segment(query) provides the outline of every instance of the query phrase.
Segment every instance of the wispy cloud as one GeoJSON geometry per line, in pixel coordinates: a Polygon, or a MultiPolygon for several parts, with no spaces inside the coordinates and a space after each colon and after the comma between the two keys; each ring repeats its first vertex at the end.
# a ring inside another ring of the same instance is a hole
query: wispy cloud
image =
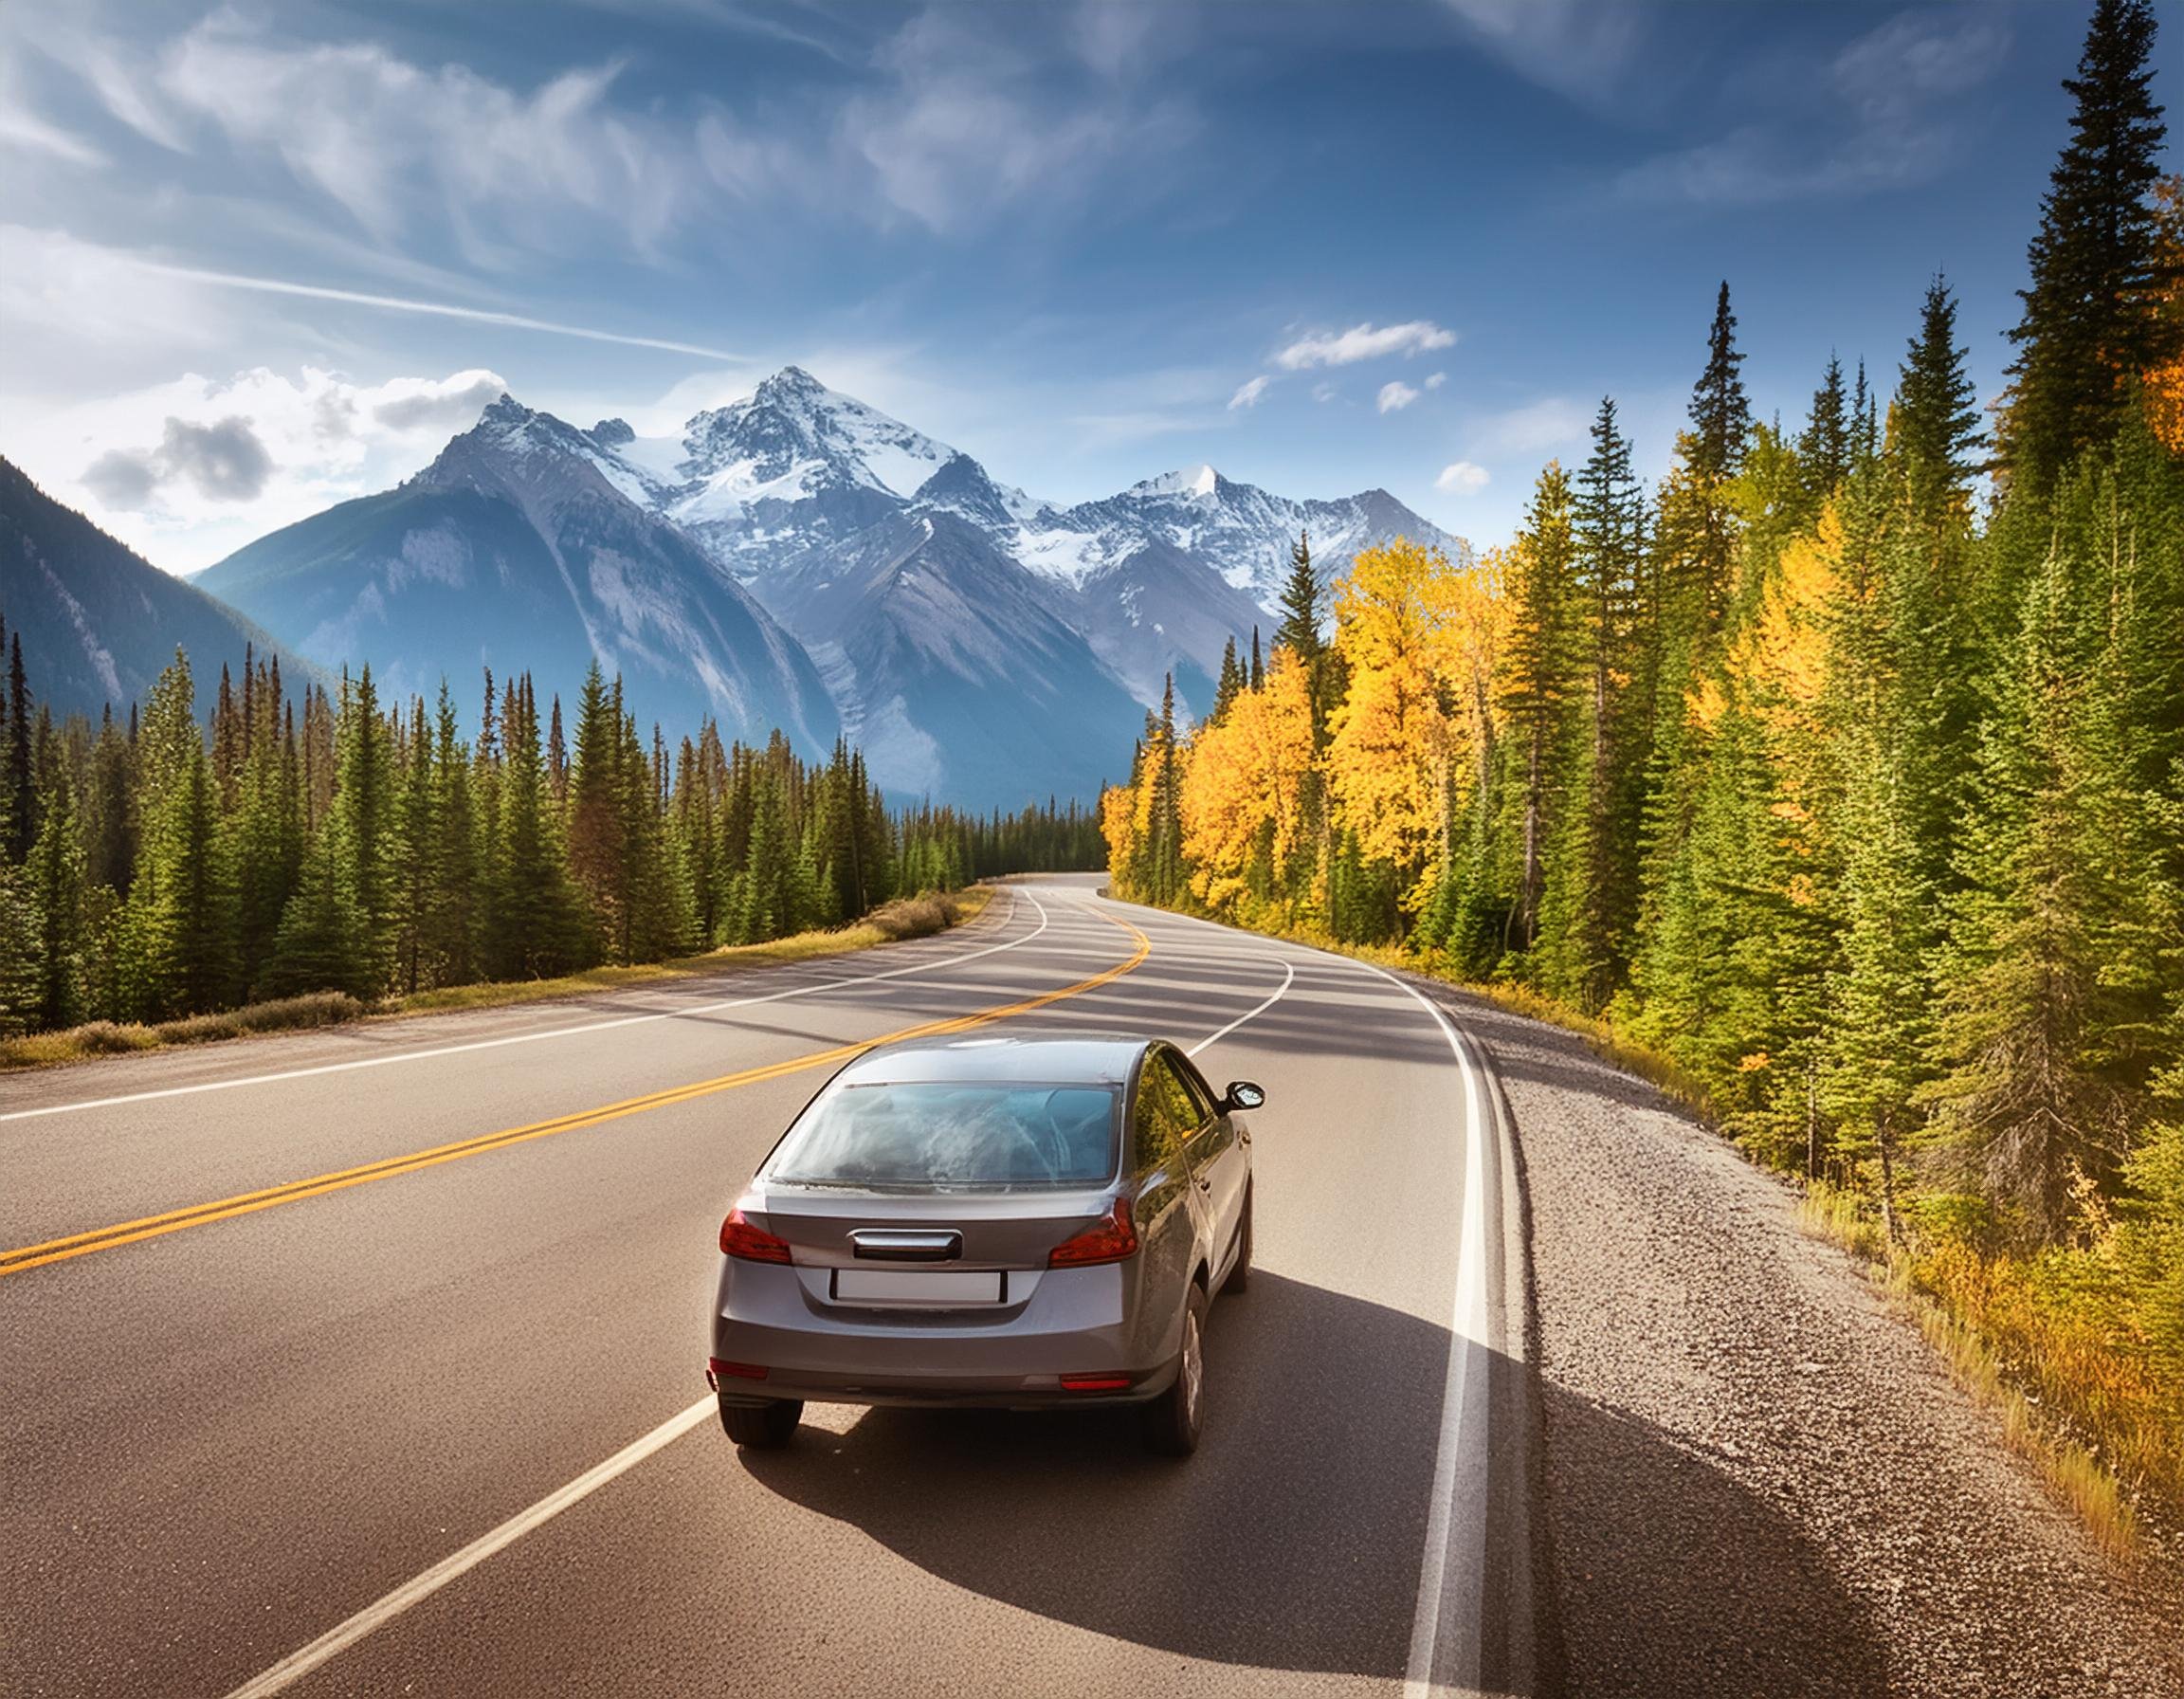
{"type": "Polygon", "coordinates": [[[286,280],[235,274],[139,259],[135,264],[152,273],[231,288],[339,302],[390,311],[443,317],[609,343],[733,360],[741,357],[732,352],[701,344],[633,335],[490,309],[344,289],[286,280]]]}
{"type": "Polygon", "coordinates": [[[1272,362],[1286,371],[1346,365],[1391,356],[1410,356],[1452,346],[1456,335],[1429,320],[1421,320],[1382,326],[1365,322],[1338,332],[1306,334],[1275,352],[1272,362]]]}
{"type": "Polygon", "coordinates": [[[1567,398],[1550,396],[1479,420],[1472,433],[1482,444],[1488,445],[1497,455],[1514,457],[1533,455],[1584,440],[1592,419],[1592,410],[1567,398]]]}
{"type": "Polygon", "coordinates": [[[1271,380],[1266,375],[1258,375],[1246,382],[1235,391],[1227,405],[1229,411],[1255,407],[1267,389],[1271,380]]]}
{"type": "Polygon", "coordinates": [[[1630,0],[1445,0],[1472,41],[1537,84],[1592,104],[1614,93],[1625,80],[1645,42],[1648,21],[1643,9],[1630,0]]]}
{"type": "Polygon", "coordinates": [[[1383,385],[1377,393],[1375,405],[1377,412],[1384,414],[1403,410],[1417,400],[1422,392],[1399,380],[1395,380],[1383,385]]]}
{"type": "Polygon", "coordinates": [[[1443,387],[1447,381],[1447,373],[1438,371],[1427,376],[1422,387],[1428,391],[1435,391],[1443,387]]]}
{"type": "Polygon", "coordinates": [[[1460,460],[1445,466],[1435,479],[1435,487],[1443,492],[1462,496],[1476,494],[1487,486],[1491,480],[1487,469],[1472,462],[1460,460]]]}
{"type": "Polygon", "coordinates": [[[1930,181],[1963,156],[1964,136],[1950,108],[1954,100],[1987,82],[2004,64],[2011,39],[2009,25],[1993,8],[1969,11],[1903,13],[1855,38],[1839,51],[1817,84],[1807,79],[1784,89],[1781,102],[1793,116],[1784,120],[1742,125],[1717,138],[1642,161],[1622,174],[1617,187],[1632,200],[1730,207],[1874,192],[1930,181]]]}

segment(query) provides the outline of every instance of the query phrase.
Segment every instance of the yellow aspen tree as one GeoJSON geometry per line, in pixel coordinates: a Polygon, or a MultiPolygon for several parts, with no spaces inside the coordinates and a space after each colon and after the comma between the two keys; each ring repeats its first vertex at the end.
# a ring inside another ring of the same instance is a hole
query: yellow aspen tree
{"type": "Polygon", "coordinates": [[[1454,735],[1450,708],[1464,575],[1438,551],[1399,539],[1392,544],[1360,553],[1337,596],[1337,641],[1349,675],[1349,691],[1332,718],[1329,760],[1332,789],[1346,829],[1355,832],[1363,855],[1394,868],[1413,899],[1446,818],[1454,735]]]}

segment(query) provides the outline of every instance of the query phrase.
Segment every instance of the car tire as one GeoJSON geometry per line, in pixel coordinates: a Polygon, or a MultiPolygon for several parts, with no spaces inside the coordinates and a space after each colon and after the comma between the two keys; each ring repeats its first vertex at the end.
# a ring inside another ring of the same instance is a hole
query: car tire
{"type": "Polygon", "coordinates": [[[1158,1454],[1180,1457],[1195,1452],[1202,1431],[1204,1394],[1204,1339],[1208,1306],[1205,1289],[1193,1281],[1185,1311],[1182,1344],[1174,1379],[1167,1390],[1142,1409],[1143,1437],[1148,1449],[1158,1454]]]}
{"type": "Polygon", "coordinates": [[[760,1404],[733,1404],[723,1401],[720,1406],[720,1420],[727,1435],[738,1448],[777,1449],[789,1444],[801,1420],[803,1401],[782,1399],[760,1404]]]}
{"type": "Polygon", "coordinates": [[[1245,1292],[1247,1288],[1253,1259],[1254,1242],[1253,1213],[1254,1188],[1247,1185],[1238,1230],[1235,1260],[1223,1285],[1223,1294],[1245,1292]]]}

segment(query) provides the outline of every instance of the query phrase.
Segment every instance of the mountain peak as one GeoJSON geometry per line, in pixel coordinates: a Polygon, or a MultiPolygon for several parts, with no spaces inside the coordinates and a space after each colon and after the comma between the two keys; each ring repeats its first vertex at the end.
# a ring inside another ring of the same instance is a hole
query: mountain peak
{"type": "Polygon", "coordinates": [[[1203,463],[1174,470],[1134,485],[1128,493],[1146,496],[1175,495],[1201,497],[1213,495],[1222,480],[1220,474],[1210,465],[1203,463]]]}
{"type": "Polygon", "coordinates": [[[791,363],[759,383],[753,395],[755,401],[776,403],[792,398],[809,399],[828,393],[826,386],[802,368],[791,363]]]}
{"type": "Polygon", "coordinates": [[[478,423],[480,427],[491,426],[503,427],[522,425],[535,415],[532,411],[515,400],[510,393],[503,391],[481,414],[478,423]]]}

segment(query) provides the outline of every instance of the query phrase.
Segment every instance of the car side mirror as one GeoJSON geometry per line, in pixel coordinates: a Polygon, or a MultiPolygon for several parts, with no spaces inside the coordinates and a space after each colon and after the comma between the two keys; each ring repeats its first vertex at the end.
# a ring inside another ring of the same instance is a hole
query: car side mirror
{"type": "Polygon", "coordinates": [[[1224,1110],[1247,1110],[1259,1108],[1266,1102],[1266,1094],[1259,1085],[1246,1080],[1229,1083],[1226,1089],[1224,1110]]]}

